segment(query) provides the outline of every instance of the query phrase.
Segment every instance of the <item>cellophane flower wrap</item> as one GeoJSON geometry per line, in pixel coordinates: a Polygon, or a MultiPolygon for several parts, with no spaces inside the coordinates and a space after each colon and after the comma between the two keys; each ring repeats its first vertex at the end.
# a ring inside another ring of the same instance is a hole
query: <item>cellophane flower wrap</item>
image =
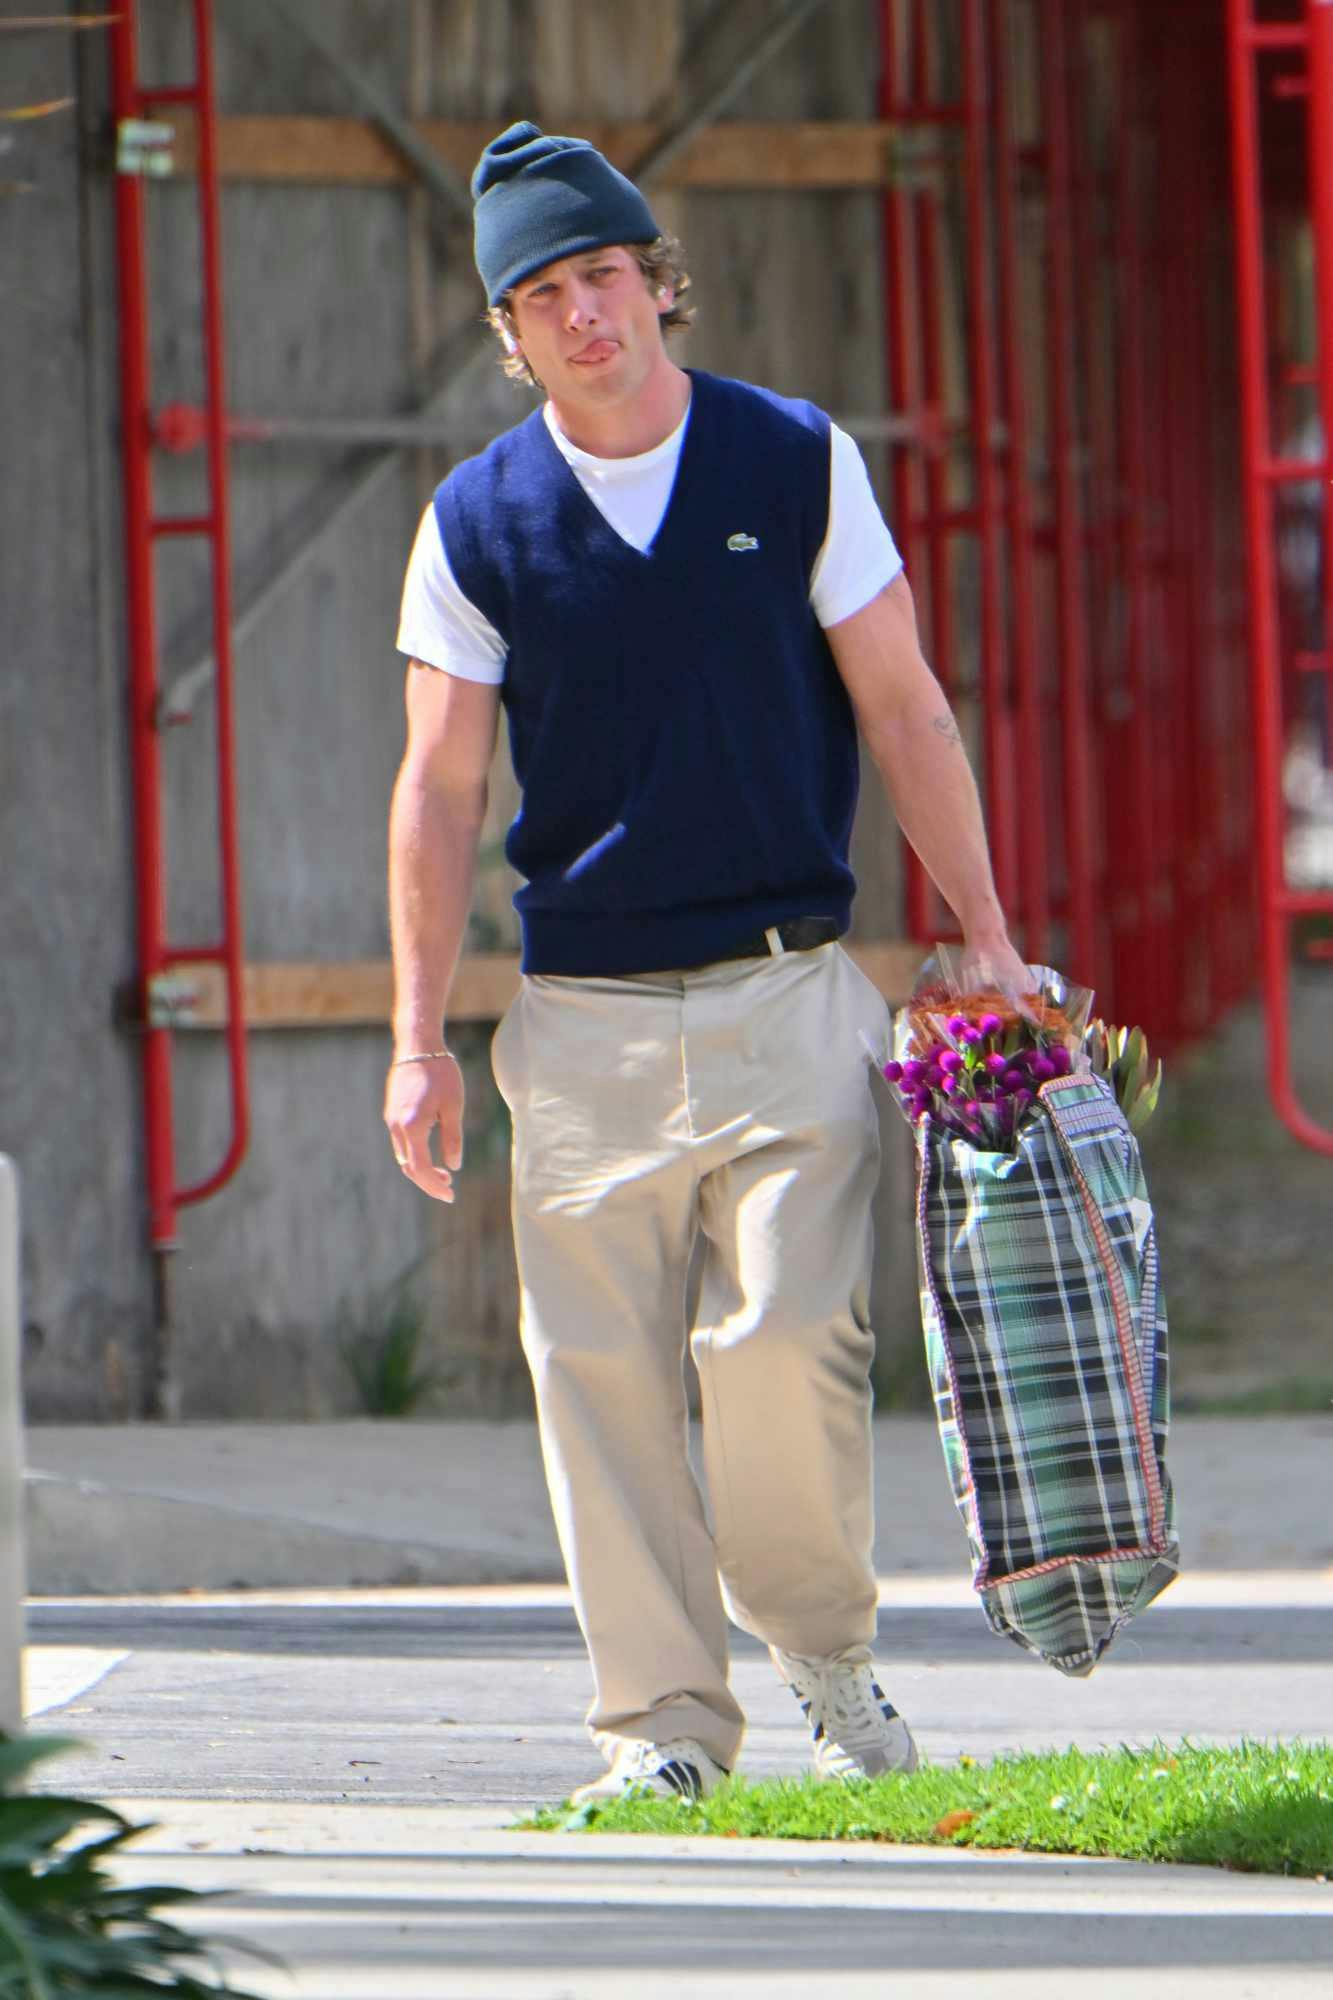
{"type": "Polygon", "coordinates": [[[1019,1132],[1037,1111],[1042,1084],[1091,1069],[1084,1043],[1093,997],[1092,990],[1072,984],[1052,967],[1030,966],[1031,989],[1014,997],[993,986],[965,983],[958,954],[942,944],[924,967],[911,1000],[894,1017],[893,1059],[883,1069],[907,1118],[915,1124],[929,1114],[936,1129],[986,1149],[1013,1152],[1019,1132]]]}
{"type": "Polygon", "coordinates": [[[895,1021],[893,1057],[883,1068],[916,1132],[918,1267],[927,1358],[946,1465],[971,1549],[974,1583],[991,1627],[1072,1676],[1088,1674],[1121,1628],[1168,1585],[1179,1569],[1173,1498],[1165,1463],[1168,1416],[1167,1325],[1154,1222],[1136,1139],[1117,1093],[1143,1093],[1142,1068],[1128,1082],[1106,1068],[1106,1029],[1089,1019],[1093,995],[1048,967],[1030,967],[1031,989],[1017,997],[963,983],[957,958],[939,947],[895,1021]]]}

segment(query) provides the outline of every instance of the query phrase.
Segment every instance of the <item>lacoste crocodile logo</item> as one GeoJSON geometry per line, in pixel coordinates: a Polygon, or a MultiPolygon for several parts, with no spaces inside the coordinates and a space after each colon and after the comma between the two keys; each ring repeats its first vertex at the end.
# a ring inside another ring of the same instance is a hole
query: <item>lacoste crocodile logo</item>
{"type": "Polygon", "coordinates": [[[731,535],[727,538],[726,546],[729,551],[736,552],[752,550],[757,550],[759,546],[758,539],[752,535],[744,532],[739,532],[731,535]]]}

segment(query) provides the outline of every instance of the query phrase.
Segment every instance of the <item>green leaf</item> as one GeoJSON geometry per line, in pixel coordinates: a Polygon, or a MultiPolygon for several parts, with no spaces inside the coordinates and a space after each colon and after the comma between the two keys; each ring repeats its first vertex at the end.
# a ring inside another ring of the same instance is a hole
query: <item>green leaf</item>
{"type": "Polygon", "coordinates": [[[54,1849],[78,1827],[99,1819],[123,1825],[118,1815],[108,1809],[79,1800],[50,1796],[7,1797],[0,1801],[0,1869],[23,1867],[54,1849]]]}
{"type": "Polygon", "coordinates": [[[1146,1063],[1142,1057],[1137,1059],[1127,1056],[1118,1067],[1118,1094],[1120,1102],[1127,1115],[1145,1084],[1146,1063]]]}
{"type": "Polygon", "coordinates": [[[1137,1133],[1147,1124],[1157,1106],[1162,1080],[1162,1065],[1159,1059],[1153,1080],[1143,1089],[1128,1114],[1132,1130],[1137,1133]]]}
{"type": "Polygon", "coordinates": [[[6,1792],[33,1767],[52,1758],[91,1747],[80,1739],[66,1736],[9,1737],[0,1735],[0,1793],[6,1792]]]}

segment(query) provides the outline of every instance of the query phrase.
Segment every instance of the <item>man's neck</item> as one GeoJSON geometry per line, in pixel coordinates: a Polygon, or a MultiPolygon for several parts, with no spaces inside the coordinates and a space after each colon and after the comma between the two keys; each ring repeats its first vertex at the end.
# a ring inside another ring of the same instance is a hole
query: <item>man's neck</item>
{"type": "Polygon", "coordinates": [[[690,401],[691,387],[687,373],[668,362],[662,370],[656,370],[635,396],[624,403],[602,407],[562,403],[553,396],[548,399],[556,425],[569,442],[589,455],[611,459],[635,457],[647,452],[668,438],[682,420],[690,401]]]}

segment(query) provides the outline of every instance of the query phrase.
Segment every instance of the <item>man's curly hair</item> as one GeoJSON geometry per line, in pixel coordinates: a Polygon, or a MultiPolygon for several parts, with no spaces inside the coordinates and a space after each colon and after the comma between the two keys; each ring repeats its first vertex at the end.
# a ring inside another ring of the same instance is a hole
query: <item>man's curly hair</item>
{"type": "MultiPolygon", "coordinates": [[[[684,302],[691,286],[681,243],[673,235],[664,233],[649,243],[623,245],[636,259],[650,291],[673,290],[673,305],[660,317],[664,330],[687,327],[694,322],[696,308],[684,302]]],[[[503,351],[500,364],[504,373],[513,380],[535,388],[540,386],[518,344],[512,309],[513,289],[485,314],[486,321],[499,338],[503,351]]]]}

